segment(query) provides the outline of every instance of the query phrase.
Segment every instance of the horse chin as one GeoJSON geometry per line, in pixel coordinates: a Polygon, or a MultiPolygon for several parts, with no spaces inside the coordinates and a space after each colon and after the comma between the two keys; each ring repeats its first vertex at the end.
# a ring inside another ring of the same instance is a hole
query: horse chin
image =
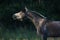
{"type": "Polygon", "coordinates": [[[20,19],[20,21],[23,21],[23,19],[20,19]]]}
{"type": "Polygon", "coordinates": [[[23,19],[15,19],[13,20],[23,21],[23,19]]]}

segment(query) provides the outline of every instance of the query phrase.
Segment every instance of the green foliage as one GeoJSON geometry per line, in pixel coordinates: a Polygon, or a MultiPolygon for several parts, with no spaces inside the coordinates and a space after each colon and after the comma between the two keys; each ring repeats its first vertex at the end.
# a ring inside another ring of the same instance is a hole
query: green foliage
{"type": "MultiPolygon", "coordinates": [[[[12,15],[17,12],[18,12],[25,6],[27,6],[28,9],[36,11],[42,14],[48,18],[48,19],[53,20],[60,20],[60,14],[59,16],[60,11],[59,13],[60,8],[59,5],[59,0],[55,1],[57,0],[48,0],[50,1],[46,0],[2,0],[4,1],[1,0],[0,3],[1,1],[0,6],[0,22],[2,22],[6,27],[12,25],[18,26],[14,24],[18,24],[18,25],[22,23],[20,22],[19,24],[19,21],[15,21],[12,19],[12,15]]],[[[30,24],[32,23],[28,21],[29,25],[30,24]]],[[[24,25],[26,22],[23,24],[24,25]]],[[[28,20],[28,19],[27,18],[27,20],[28,20]]]]}
{"type": "Polygon", "coordinates": [[[29,19],[26,20],[22,22],[19,21],[15,21],[12,19],[12,16],[14,13],[19,12],[24,6],[27,6],[28,9],[36,11],[44,15],[44,16],[46,16],[48,19],[51,19],[51,20],[60,20],[60,16],[59,13],[60,13],[60,0],[0,0],[0,40],[1,38],[7,40],[11,39],[11,40],[20,39],[23,40],[23,38],[29,38],[29,39],[34,40],[35,38],[39,40],[39,38],[36,38],[36,33],[32,31],[36,28],[34,26],[31,21],[28,21],[29,19]],[[23,31],[22,28],[19,27],[23,27],[24,29],[23,31]],[[21,29],[19,30],[19,28],[21,29]],[[29,30],[31,30],[30,32],[29,30]],[[13,30],[15,30],[13,31],[13,30]],[[30,24],[31,24],[31,25],[30,24]],[[33,27],[32,27],[33,26],[33,27]],[[25,29],[26,29],[26,30],[25,29]],[[32,30],[33,29],[33,30],[32,30]],[[27,32],[26,32],[27,31],[27,32]],[[12,38],[11,38],[12,37],[12,38]]]}
{"type": "Polygon", "coordinates": [[[60,9],[59,4],[60,6],[59,1],[60,0],[55,1],[57,0],[48,0],[50,1],[46,0],[2,0],[4,1],[1,0],[0,3],[1,1],[0,6],[0,21],[3,22],[4,25],[10,25],[12,21],[13,24],[13,22],[12,15],[17,12],[18,12],[25,6],[27,6],[28,9],[36,11],[42,14],[48,18],[49,19],[56,20],[60,20],[59,14],[60,12],[59,13],[60,9]]]}
{"type": "Polygon", "coordinates": [[[34,31],[30,31],[24,28],[20,28],[15,30],[3,28],[4,27],[0,27],[0,40],[37,40],[35,39],[40,40],[40,37],[37,37],[36,32],[34,31]]]}

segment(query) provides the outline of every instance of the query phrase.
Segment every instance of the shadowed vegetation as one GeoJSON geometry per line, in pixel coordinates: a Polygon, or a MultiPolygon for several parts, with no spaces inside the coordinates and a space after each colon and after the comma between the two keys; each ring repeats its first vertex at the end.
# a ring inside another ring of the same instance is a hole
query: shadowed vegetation
{"type": "Polygon", "coordinates": [[[27,6],[28,9],[36,11],[42,14],[48,18],[48,19],[53,20],[60,20],[60,14],[59,16],[60,10],[60,0],[0,0],[0,39],[3,40],[3,39],[6,40],[16,40],[14,39],[18,40],[22,39],[20,40],[29,40],[27,39],[34,40],[38,40],[41,38],[36,36],[36,31],[34,26],[30,20],[26,18],[26,20],[25,18],[23,22],[22,22],[15,20],[12,19],[12,15],[17,12],[19,12],[22,8],[23,10],[24,6],[27,6]]]}

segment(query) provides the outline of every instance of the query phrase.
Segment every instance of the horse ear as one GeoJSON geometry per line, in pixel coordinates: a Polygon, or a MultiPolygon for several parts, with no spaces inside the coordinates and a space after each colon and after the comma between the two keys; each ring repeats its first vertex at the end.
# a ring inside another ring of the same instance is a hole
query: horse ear
{"type": "Polygon", "coordinates": [[[28,11],[27,7],[25,5],[25,10],[28,11]]]}

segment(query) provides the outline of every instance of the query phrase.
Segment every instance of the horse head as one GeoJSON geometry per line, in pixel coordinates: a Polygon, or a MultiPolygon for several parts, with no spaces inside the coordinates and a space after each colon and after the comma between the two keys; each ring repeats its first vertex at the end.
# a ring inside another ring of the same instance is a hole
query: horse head
{"type": "Polygon", "coordinates": [[[20,12],[13,14],[12,18],[15,20],[17,19],[18,20],[23,21],[23,18],[27,15],[25,14],[28,10],[26,6],[25,8],[20,11],[20,12]]]}

